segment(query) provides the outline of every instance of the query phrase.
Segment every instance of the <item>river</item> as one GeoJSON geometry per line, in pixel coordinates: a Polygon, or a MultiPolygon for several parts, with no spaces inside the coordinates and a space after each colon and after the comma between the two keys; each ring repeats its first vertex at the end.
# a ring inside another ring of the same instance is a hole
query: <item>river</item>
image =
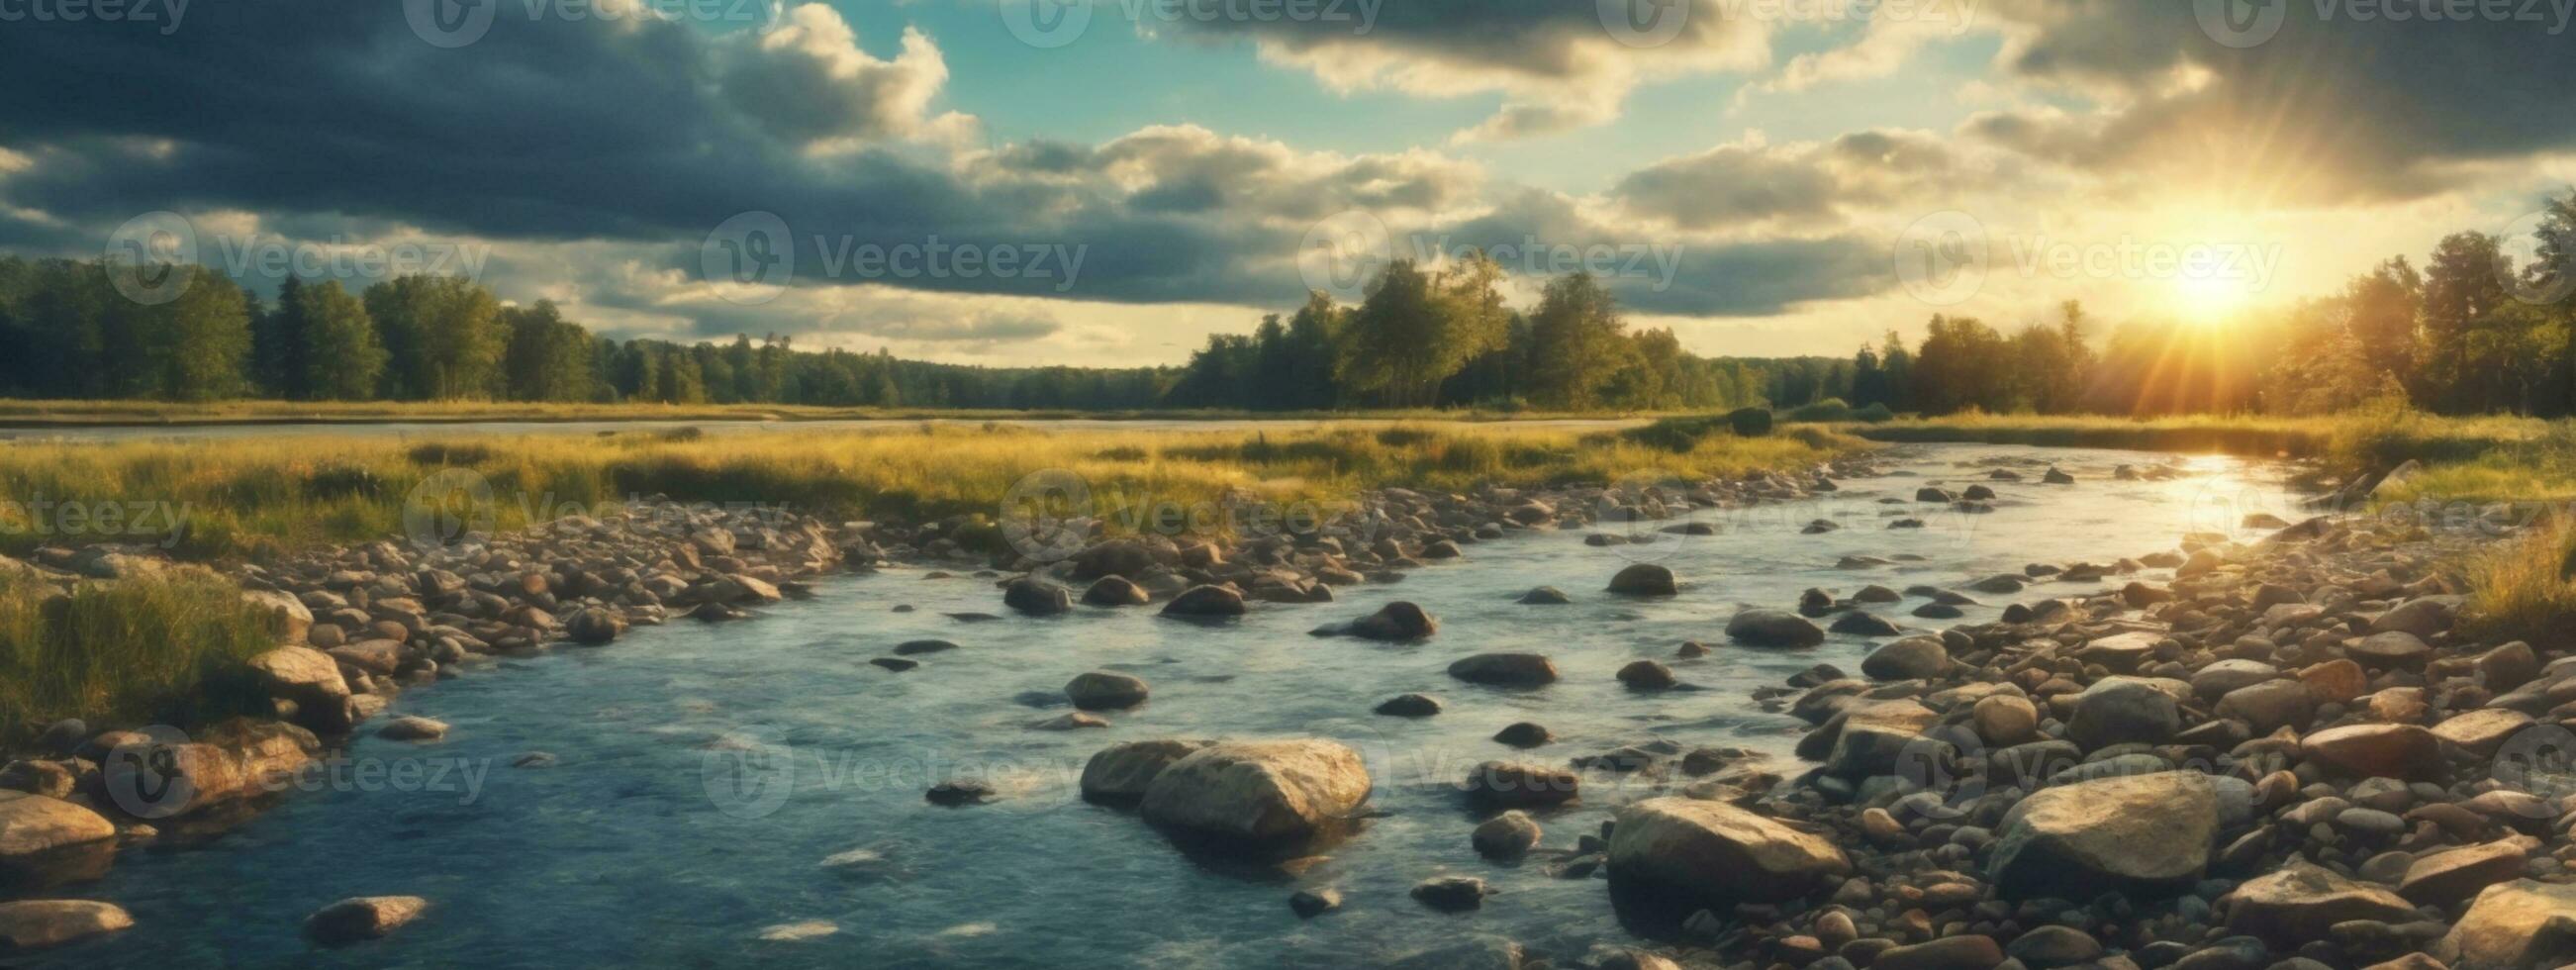
{"type": "MultiPolygon", "coordinates": [[[[1534,533],[1468,546],[1466,559],[1316,606],[1260,606],[1236,625],[1211,629],[1136,610],[965,624],[943,614],[1001,611],[991,579],[928,579],[920,568],[828,580],[814,602],[780,604],[752,623],[644,628],[603,650],[561,649],[403,694],[393,711],[449,721],[448,740],[426,747],[361,736],[335,771],[313,775],[274,809],[204,846],[128,852],[106,879],[68,892],[124,904],[139,922],[130,932],[25,961],[35,967],[358,966],[1196,967],[1355,966],[1481,934],[1508,936],[1567,965],[1591,941],[1625,939],[1600,880],[1550,878],[1543,855],[1511,867],[1479,860],[1456,784],[1479,759],[1520,757],[1489,738],[1512,721],[1542,722],[1559,740],[1524,757],[1553,763],[1651,739],[1746,747],[1786,756],[1803,725],[1747,697],[1818,661],[1854,670],[1870,643],[1840,636],[1802,653],[1726,647],[1721,628],[1739,603],[1790,609],[1806,587],[1952,585],[2033,563],[2103,562],[2174,548],[2185,531],[2228,531],[2249,510],[2289,516],[2268,466],[2199,457],[2173,482],[2112,481],[2112,467],[2168,459],[2118,452],[1926,445],[1893,451],[1896,477],[1849,481],[1838,495],[1747,512],[1702,514],[1725,532],[1638,547],[1590,548],[1574,533],[1534,533]],[[1118,740],[1295,735],[1341,738],[1371,757],[1380,819],[1295,874],[1195,862],[1129,812],[1083,803],[1073,783],[1089,754],[1118,740]],[[344,896],[426,896],[434,908],[391,938],[337,951],[314,951],[296,932],[304,915],[344,896]],[[1152,683],[1152,701],[1104,730],[1039,732],[1066,680],[1094,668],[1134,673],[1152,683]],[[1400,647],[1308,636],[1318,624],[1361,616],[1396,598],[1417,601],[1445,621],[1436,639],[1400,647]],[[1552,654],[1565,679],[1545,689],[1509,692],[1451,681],[1444,667],[1466,653],[1502,650],[1552,654]],[[1910,501],[1930,481],[1965,487],[1999,464],[2022,471],[1990,515],[1960,515],[1910,501]],[[1441,916],[1406,898],[1411,884],[1441,873],[1481,876],[1499,891],[1478,913],[1441,916]],[[1598,591],[1618,568],[1642,558],[1670,565],[1688,585],[1670,601],[1617,600],[1598,591]],[[970,770],[1000,778],[1001,801],[953,810],[924,802],[928,784],[970,770]],[[1611,676],[1634,658],[1665,658],[1693,690],[1636,695],[1611,676]],[[931,636],[963,645],[900,675],[867,664],[897,643],[931,636]],[[1285,904],[1297,888],[1330,885],[1347,897],[1344,911],[1303,922],[1285,904]],[[1409,690],[1441,697],[1445,712],[1419,721],[1372,716],[1376,703],[1409,690]],[[798,941],[762,940],[764,928],[815,921],[837,929],[798,941]],[[1572,606],[1520,606],[1516,596],[1539,584],[1567,590],[1572,606]],[[1834,568],[1844,555],[1923,558],[1863,572],[1834,568]],[[2034,484],[2048,461],[2080,478],[2069,488],[2034,484]],[[1686,639],[1717,647],[1706,659],[1669,660],[1686,639]],[[552,768],[511,767],[531,750],[556,755],[552,768]],[[1928,529],[1889,530],[1895,514],[1924,516],[1928,529]],[[1816,536],[1799,529],[1821,517],[1848,527],[1816,536]]],[[[1548,849],[1566,847],[1654,785],[1594,774],[1578,804],[1539,815],[1548,849]]],[[[1970,608],[1966,623],[1992,620],[2007,601],[2096,588],[2060,582],[1970,608]]]]}

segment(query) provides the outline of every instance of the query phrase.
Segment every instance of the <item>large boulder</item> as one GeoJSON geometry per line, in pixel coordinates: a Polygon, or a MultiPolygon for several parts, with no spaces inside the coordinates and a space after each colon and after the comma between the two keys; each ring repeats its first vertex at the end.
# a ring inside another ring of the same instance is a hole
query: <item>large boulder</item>
{"type": "Polygon", "coordinates": [[[56,852],[116,838],[116,827],[94,811],[74,803],[40,795],[0,790],[0,870],[19,863],[30,863],[56,852]]]}
{"type": "Polygon", "coordinates": [[[430,905],[424,898],[408,896],[346,898],[309,915],[304,925],[304,933],[315,942],[325,946],[342,946],[385,936],[417,918],[430,905]]]}
{"type": "Polygon", "coordinates": [[[293,595],[272,590],[245,590],[242,595],[245,602],[269,621],[279,643],[287,645],[302,645],[314,620],[311,610],[293,595]]]}
{"type": "Polygon", "coordinates": [[[1949,663],[1947,650],[1939,639],[1931,637],[1909,637],[1881,646],[1862,661],[1861,669],[1865,675],[1874,679],[1886,681],[1929,679],[1941,673],[1949,663]]]}
{"type": "Polygon", "coordinates": [[[2220,900],[2227,912],[2226,927],[2233,932],[2260,937],[2281,950],[2293,950],[2306,941],[2327,938],[2334,923],[2357,920],[2393,923],[2412,922],[2416,916],[2413,906],[2404,899],[2382,887],[2349,879],[2295,857],[2281,868],[2244,883],[2220,900]]]}
{"type": "Polygon", "coordinates": [[[586,646],[602,646],[612,642],[626,630],[626,623],[615,611],[599,607],[589,607],[577,611],[565,619],[563,628],[566,635],[575,643],[586,646]]]}
{"type": "Polygon", "coordinates": [[[1609,593],[1634,596],[1669,597],[1678,595],[1678,582],[1672,571],[1664,566],[1648,563],[1640,563],[1628,566],[1615,575],[1607,588],[1609,593]]]}
{"type": "Polygon", "coordinates": [[[1022,578],[1011,583],[1005,588],[1004,603],[1006,607],[1028,616],[1052,616],[1071,611],[1073,600],[1070,591],[1060,586],[1033,578],[1022,578]]]}
{"type": "Polygon", "coordinates": [[[1526,687],[1553,683],[1558,677],[1557,669],[1549,659],[1543,655],[1519,653],[1488,653],[1472,655],[1453,662],[1448,668],[1448,673],[1459,680],[1493,686],[1526,687]]]}
{"type": "Polygon", "coordinates": [[[2267,735],[2283,727],[2305,729],[2313,718],[2317,705],[2314,692],[2303,682],[2291,679],[2276,679],[2238,688],[2225,694],[2216,705],[2217,716],[2244,720],[2256,735],[2267,735]]]}
{"type": "Polygon", "coordinates": [[[2137,679],[2114,677],[2099,681],[2078,696],[2068,726],[2068,737],[2088,751],[2125,743],[2160,744],[2170,739],[2182,726],[2178,706],[2171,694],[2137,679]]]}
{"type": "Polygon", "coordinates": [[[1135,676],[1111,672],[1093,671],[1076,676],[1063,688],[1077,709],[1088,711],[1123,710],[1143,704],[1149,696],[1149,688],[1145,681],[1135,676]]]}
{"type": "Polygon", "coordinates": [[[1636,896],[1726,912],[1739,903],[1777,902],[1803,897],[1828,880],[1838,880],[1852,873],[1852,863],[1830,840],[1729,804],[1678,797],[1642,800],[1619,811],[1608,846],[1607,862],[1614,889],[1636,896]]]}
{"type": "Polygon", "coordinates": [[[1088,587],[1082,597],[1082,602],[1088,605],[1104,607],[1122,607],[1147,605],[1151,600],[1151,593],[1140,585],[1123,577],[1113,575],[1100,578],[1088,587]]]}
{"type": "Polygon", "coordinates": [[[2453,970],[2512,970],[2561,966],[2576,961],[2576,885],[2543,883],[2525,879],[2487,887],[2446,935],[2430,949],[2453,970]]]}
{"type": "Polygon", "coordinates": [[[1738,612],[1727,624],[1726,633],[1732,641],[1758,647],[1802,648],[1817,645],[1824,640],[1824,632],[1808,619],[1789,612],[1764,609],[1751,609],[1738,612]]]}
{"type": "Polygon", "coordinates": [[[1277,846],[1300,842],[1331,831],[1347,821],[1368,797],[1373,785],[1359,754],[1345,745],[1317,738],[1275,741],[1225,742],[1198,750],[1164,768],[1148,785],[1140,808],[1146,821],[1179,832],[1250,846],[1277,846]]]}
{"type": "Polygon", "coordinates": [[[244,721],[217,727],[198,742],[137,733],[105,753],[101,766],[102,782],[121,810],[141,818],[158,820],[190,814],[224,802],[277,792],[280,780],[309,764],[321,743],[311,732],[288,724],[244,721]]]}
{"type": "Polygon", "coordinates": [[[2525,870],[2526,852],[2516,839],[2509,838],[2491,842],[2441,851],[2418,858],[2409,866],[2399,882],[2399,894],[2414,902],[2447,905],[2471,897],[2489,886],[2519,878],[2525,870]]]}
{"type": "Polygon", "coordinates": [[[1909,749],[1918,744],[1922,731],[1940,720],[1937,713],[1912,699],[1856,700],[1822,730],[1832,731],[1832,745],[1823,758],[1826,772],[1843,778],[1860,779],[1887,775],[1898,770],[1909,749]]]}
{"type": "Polygon", "coordinates": [[[303,646],[286,646],[254,656],[247,664],[258,673],[269,696],[293,703],[297,721],[318,732],[344,733],[354,727],[351,692],[337,662],[327,654],[303,646]]]}
{"type": "Polygon", "coordinates": [[[1375,613],[1345,625],[1339,632],[1364,639],[1386,642],[1407,642],[1425,639],[1437,634],[1440,621],[1416,604],[1404,600],[1388,604],[1375,613]]]}
{"type": "Polygon", "coordinates": [[[1150,784],[1165,768],[1212,744],[1208,741],[1160,739],[1121,743],[1098,752],[1087,762],[1080,779],[1080,791],[1086,800],[1116,804],[1141,800],[1150,784]]]}
{"type": "Polygon", "coordinates": [[[1243,616],[1246,612],[1245,601],[1242,594],[1234,588],[1223,586],[1203,585],[1190,588],[1177,595],[1160,613],[1165,616],[1188,618],[1220,618],[1243,616]]]}
{"type": "Polygon", "coordinates": [[[2008,897],[2094,898],[2106,892],[2159,896],[2190,887],[2204,870],[2218,824],[2218,798],[2210,777],[2195,771],[2172,771],[2144,775],[2107,778],[2046,788],[2021,801],[2005,816],[1988,865],[1989,879],[2008,897]]]}
{"type": "Polygon", "coordinates": [[[1158,560],[1153,551],[1141,543],[1131,540],[1117,540],[1092,546],[1075,555],[1072,576],[1077,581],[1089,581],[1113,576],[1133,581],[1142,581],[1156,569],[1158,560]]]}
{"type": "Polygon", "coordinates": [[[125,910],[109,903],[79,900],[32,900],[0,903],[0,956],[47,949],[132,928],[133,920],[125,910]]]}

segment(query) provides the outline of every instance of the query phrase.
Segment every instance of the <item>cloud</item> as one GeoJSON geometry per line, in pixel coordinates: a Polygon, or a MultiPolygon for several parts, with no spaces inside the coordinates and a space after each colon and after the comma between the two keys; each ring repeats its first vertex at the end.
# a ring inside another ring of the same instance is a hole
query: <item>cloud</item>
{"type": "Polygon", "coordinates": [[[733,108],[760,125],[771,137],[792,145],[914,137],[938,128],[972,128],[972,121],[956,114],[929,117],[930,106],[949,76],[943,53],[931,39],[917,30],[904,31],[901,54],[891,60],[877,60],[859,49],[857,35],[836,10],[822,4],[796,6],[777,29],[763,33],[745,32],[730,35],[711,47],[723,96],[733,108]]]}
{"type": "Polygon", "coordinates": [[[1924,132],[1891,129],[1854,132],[1827,141],[1772,145],[1754,139],[1660,162],[1623,177],[1609,193],[1631,215],[1691,230],[1742,230],[1770,226],[1815,230],[1839,227],[1860,211],[1899,208],[1916,213],[1945,205],[1949,200],[2022,178],[2011,161],[1991,152],[1968,152],[1941,136],[1924,132]]]}

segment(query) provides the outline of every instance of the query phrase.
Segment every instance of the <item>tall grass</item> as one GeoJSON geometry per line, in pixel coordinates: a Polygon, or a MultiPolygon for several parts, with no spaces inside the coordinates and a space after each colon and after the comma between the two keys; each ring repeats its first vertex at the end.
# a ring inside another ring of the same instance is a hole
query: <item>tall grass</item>
{"type": "Polygon", "coordinates": [[[187,570],[168,577],[84,584],[67,594],[39,579],[0,573],[0,751],[19,746],[46,723],[77,716],[96,724],[201,724],[231,715],[259,713],[265,702],[255,678],[242,662],[276,644],[270,621],[243,602],[238,585],[203,570],[187,570]]]}
{"type": "Polygon", "coordinates": [[[2571,565],[2576,565],[2576,521],[2564,515],[2553,517],[2522,538],[2488,548],[2467,564],[2469,595],[2465,618],[2471,632],[2499,639],[2523,639],[2544,647],[2569,645],[2576,626],[2576,584],[2570,581],[2571,565]]]}
{"type": "Polygon", "coordinates": [[[305,547],[398,537],[406,501],[425,481],[449,468],[470,469],[492,487],[491,522],[505,531],[570,511],[593,510],[654,493],[685,501],[789,506],[825,514],[925,518],[996,512],[1015,484],[1039,471],[1062,470],[1079,477],[1102,502],[1216,504],[1241,493],[1283,500],[1340,500],[1361,489],[1390,485],[1456,490],[1487,482],[1518,485],[1606,482],[1642,476],[1709,477],[1813,463],[1858,443],[1822,431],[1751,440],[1715,435],[1677,451],[1645,446],[1618,436],[1506,425],[1426,424],[1373,428],[1340,427],[1294,431],[1053,431],[1006,425],[925,425],[861,431],[786,430],[759,434],[680,436],[662,434],[470,436],[426,444],[372,436],[302,436],[225,441],[20,444],[0,453],[0,550],[117,538],[164,544],[183,558],[266,557],[305,547]],[[33,510],[35,500],[92,507],[153,502],[186,524],[174,534],[70,535],[33,510]]]}

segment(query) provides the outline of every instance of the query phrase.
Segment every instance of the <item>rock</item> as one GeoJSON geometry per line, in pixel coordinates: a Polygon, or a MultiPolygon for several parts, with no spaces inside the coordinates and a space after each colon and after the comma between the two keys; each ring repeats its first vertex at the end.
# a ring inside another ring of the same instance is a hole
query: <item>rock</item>
{"type": "Polygon", "coordinates": [[[1413,602],[1397,601],[1388,604],[1372,615],[1353,622],[1344,629],[1350,635],[1371,640],[1387,642],[1408,642],[1426,639],[1438,633],[1439,621],[1413,602]]]}
{"type": "Polygon", "coordinates": [[[1579,796],[1580,778],[1573,772],[1541,765],[1496,761],[1487,761],[1472,769],[1461,787],[1471,800],[1490,807],[1546,807],[1571,801],[1579,796]]]}
{"type": "Polygon", "coordinates": [[[2213,703],[2232,691],[2281,678],[2281,671],[2271,664],[2247,659],[2229,659],[2211,663],[2192,674],[2188,681],[2197,697],[2213,703]]]}
{"type": "Polygon", "coordinates": [[[309,916],[302,927],[309,938],[324,946],[341,946],[385,936],[417,918],[429,905],[424,898],[407,896],[352,898],[335,903],[309,916]]]}
{"type": "Polygon", "coordinates": [[[1525,813],[1516,810],[1506,812],[1477,826],[1471,834],[1471,845],[1480,856],[1499,861],[1511,861],[1520,859],[1540,843],[1543,833],[1541,827],[1525,813]]]}
{"type": "Polygon", "coordinates": [[[2210,778],[2195,771],[2176,771],[2138,776],[2108,778],[2041,789],[2015,806],[2004,816],[1988,865],[1990,880],[2009,897],[2092,898],[2108,891],[2158,896],[2189,887],[2203,872],[2218,825],[2218,799],[2210,778]]]}
{"type": "Polygon", "coordinates": [[[1726,633],[1732,641],[1758,647],[1801,648],[1817,645],[1824,640],[1824,632],[1806,618],[1782,611],[1761,609],[1739,611],[1727,624],[1726,633]]]}
{"type": "Polygon", "coordinates": [[[1093,714],[1078,711],[1036,723],[1031,727],[1036,730],[1057,731],[1065,731],[1106,728],[1111,726],[1110,721],[1093,714]]]}
{"type": "Polygon", "coordinates": [[[2487,887],[2516,879],[2524,873],[2526,852],[2514,840],[2508,839],[2442,851],[2416,859],[2407,869],[2399,881],[2399,894],[2416,903],[2445,906],[2472,897],[2487,887]]]}
{"type": "Polygon", "coordinates": [[[2369,628],[2372,633],[2403,632],[2418,638],[2429,638],[2450,628],[2453,614],[2462,599],[2454,596],[2429,596],[2409,600],[2389,610],[2373,620],[2369,628]]]}
{"type": "Polygon", "coordinates": [[[1089,585],[1082,597],[1082,602],[1088,605],[1103,607],[1125,607],[1147,605],[1151,600],[1151,595],[1145,588],[1122,576],[1105,576],[1089,585]]]}
{"type": "Polygon", "coordinates": [[[378,732],[379,736],[396,741],[430,741],[442,739],[449,730],[449,725],[431,718],[412,716],[405,716],[389,722],[378,732]]]}
{"type": "Polygon", "coordinates": [[[1142,581],[1158,567],[1158,560],[1153,551],[1141,543],[1131,540],[1117,540],[1093,545],[1074,555],[1072,577],[1081,582],[1113,577],[1134,581],[1142,581]]]}
{"type": "Polygon", "coordinates": [[[932,639],[906,641],[897,645],[893,650],[894,655],[906,657],[940,653],[961,649],[959,645],[951,641],[932,639]]]}
{"type": "Polygon", "coordinates": [[[0,869],[16,863],[30,862],[51,852],[111,840],[117,835],[115,826],[89,808],[56,798],[13,791],[0,791],[0,869]]]}
{"type": "Polygon", "coordinates": [[[2044,475],[2042,480],[2044,484],[2061,485],[2070,485],[2075,483],[2075,479],[2069,474],[2052,465],[2044,475]]]}
{"type": "Polygon", "coordinates": [[[1646,563],[1638,563],[1627,567],[1614,576],[1607,589],[1614,594],[1636,596],[1669,597],[1678,595],[1678,583],[1673,573],[1664,566],[1646,563]]]}
{"type": "Polygon", "coordinates": [[[1446,669],[1451,676],[1466,682],[1495,686],[1528,687],[1552,683],[1559,677],[1555,666],[1547,657],[1535,654],[1511,653],[1489,653],[1473,655],[1454,662],[1446,669]]]}
{"type": "Polygon", "coordinates": [[[254,656],[247,664],[259,675],[268,695],[294,703],[297,721],[316,731],[343,733],[354,727],[348,686],[334,658],[319,651],[299,646],[286,646],[254,656]]]}
{"type": "Polygon", "coordinates": [[[1433,716],[1441,712],[1442,706],[1438,700],[1430,696],[1418,693],[1409,693],[1387,700],[1374,708],[1374,712],[1381,715],[1414,718],[1433,716]]]}
{"type": "Polygon", "coordinates": [[[2269,681],[2239,688],[2226,694],[2216,706],[2217,716],[2244,720],[2256,735],[2268,734],[2283,727],[2306,728],[2315,715],[2317,702],[2313,692],[2301,681],[2283,679],[2269,681]]]}
{"type": "Polygon", "coordinates": [[[2298,679],[2309,687],[2320,703],[2350,704],[2368,690],[2368,673],[2358,664],[2348,659],[2335,659],[2300,669],[2297,674],[2298,679]]]}
{"type": "MultiPolygon", "coordinates": [[[[1846,706],[1839,720],[1828,725],[1832,739],[1831,747],[1823,755],[1825,772],[1846,779],[1857,780],[1896,773],[1908,748],[1914,745],[1920,733],[1938,720],[1938,714],[1910,699],[1858,701],[1846,706]]],[[[1800,754],[1809,754],[1802,743],[1800,754]]]]}
{"type": "Polygon", "coordinates": [[[2437,776],[2442,769],[2438,741],[2431,732],[2419,726],[2395,724],[2363,724],[2328,729],[2308,735],[2299,745],[2302,755],[2332,770],[2358,777],[2388,777],[2423,781],[2437,776]]]}
{"type": "Polygon", "coordinates": [[[1177,596],[1164,608],[1161,615],[1185,618],[1220,618],[1241,616],[1246,613],[1245,601],[1241,593],[1231,587],[1203,585],[1190,588],[1177,596]]]}
{"type": "Polygon", "coordinates": [[[2492,886],[2481,892],[2465,913],[2430,951],[2454,970],[2502,970],[2561,966],[2576,961],[2576,885],[2543,883],[2523,879],[2492,886]]]}
{"type": "Polygon", "coordinates": [[[124,909],[108,903],[78,900],[32,900],[0,903],[0,957],[49,949],[131,928],[135,923],[124,909]]]}
{"type": "Polygon", "coordinates": [[[1494,736],[1493,740],[1512,747],[1524,749],[1544,746],[1552,741],[1552,735],[1544,726],[1531,722],[1517,722],[1505,727],[1494,736]]]}
{"type": "Polygon", "coordinates": [[[959,779],[940,782],[933,785],[925,792],[925,800],[931,804],[946,807],[963,807],[985,803],[996,797],[996,792],[990,785],[980,781],[959,779]]]}
{"type": "Polygon", "coordinates": [[[626,628],[624,621],[612,611],[595,607],[578,610],[565,620],[564,630],[567,636],[577,644],[595,646],[608,644],[622,634],[626,628]]]}
{"type": "Polygon", "coordinates": [[[2092,936],[2080,930],[2065,926],[2041,926],[2032,929],[2014,940],[2006,949],[2006,955],[2033,970],[2049,970],[2086,964],[2099,959],[2104,951],[2103,945],[2092,936]]]}
{"type": "Polygon", "coordinates": [[[2150,632],[2134,631],[2092,640],[2075,652],[2074,656],[2083,662],[2100,664],[2116,673],[2135,673],[2142,663],[2153,656],[2163,636],[2150,632]]]}
{"type": "Polygon", "coordinates": [[[1618,680],[1631,689],[1645,691],[1669,689],[1678,683],[1673,671],[1667,666],[1652,660],[1639,660],[1623,666],[1616,674],[1618,680]]]}
{"type": "Polygon", "coordinates": [[[1483,880],[1474,877],[1451,876],[1429,879],[1415,885],[1409,894],[1418,902],[1436,911],[1453,913],[1477,910],[1490,891],[1483,880]]]}
{"type": "Polygon", "coordinates": [[[1071,593],[1061,586],[1031,578],[1024,578],[1011,583],[1004,589],[1004,606],[1023,614],[1031,616],[1052,616],[1069,612],[1073,606],[1071,593]]]}
{"type": "Polygon", "coordinates": [[[59,762],[39,760],[18,760],[0,767],[0,789],[59,799],[69,798],[77,780],[72,770],[59,762]]]}
{"type": "Polygon", "coordinates": [[[2076,700],[2074,712],[2068,723],[2068,737],[2089,752],[2113,745],[2133,743],[2160,744],[2170,739],[2180,728],[2180,715],[2173,697],[2142,681],[2126,678],[2108,678],[2085,690],[2076,700]]]}
{"type": "Polygon", "coordinates": [[[1321,915],[1339,910],[1344,899],[1338,890],[1328,887],[1297,892],[1289,898],[1289,906],[1292,912],[1302,919],[1311,919],[1321,915]]]}
{"type": "Polygon", "coordinates": [[[1570,597],[1562,591],[1553,587],[1538,587],[1522,595],[1516,602],[1525,605],[1567,605],[1571,603],[1570,597]]]}
{"type": "Polygon", "coordinates": [[[1988,970],[2005,961],[2004,952],[1992,937],[1978,935],[1961,935],[1941,938],[1922,943],[1891,948],[1879,953],[1870,963],[1871,970],[1988,970]]]}
{"type": "Polygon", "coordinates": [[[1839,634],[1869,638],[1891,637],[1901,634],[1901,629],[1891,622],[1874,614],[1857,610],[1841,614],[1830,626],[1830,631],[1839,634]]]}
{"type": "Polygon", "coordinates": [[[2356,920],[2396,923],[2412,921],[2416,914],[2411,903],[2382,887],[2350,880],[2329,870],[2294,858],[2281,868],[2242,884],[2219,901],[2227,913],[2226,928],[2233,932],[2258,937],[2283,950],[2293,950],[2306,941],[2324,939],[2333,924],[2356,920]]]}
{"type": "Polygon", "coordinates": [[[1148,685],[1141,679],[1130,675],[1108,672],[1094,671],[1079,675],[1068,682],[1064,689],[1077,709],[1088,711],[1126,710],[1144,703],[1149,695],[1148,685]]]}
{"type": "Polygon", "coordinates": [[[349,667],[371,675],[390,676],[396,673],[403,660],[403,643],[397,640],[377,638],[361,641],[326,651],[330,656],[349,667]]]}
{"type": "Polygon", "coordinates": [[[900,657],[881,657],[868,660],[870,664],[892,672],[906,672],[919,668],[920,662],[900,657]]]}
{"type": "Polygon", "coordinates": [[[2431,729],[2438,740],[2454,744],[2483,758],[2494,756],[2510,739],[2535,722],[2529,715],[2503,708],[2486,708],[2462,713],[2444,720],[2431,729]]]}
{"type": "Polygon", "coordinates": [[[1166,768],[1193,753],[1209,746],[1211,742],[1164,739],[1122,743],[1102,750],[1089,759],[1080,779],[1080,789],[1085,800],[1113,803],[1133,802],[1143,798],[1151,782],[1166,768]]]}
{"type": "Polygon", "coordinates": [[[2346,647],[2346,653],[2353,659],[2369,667],[2381,669],[2401,669],[2410,670],[2422,667],[2432,654],[2432,648],[2415,634],[2402,631],[2388,631],[2371,634],[2346,647]]]}
{"type": "Polygon", "coordinates": [[[1776,902],[1800,898],[1822,885],[1850,876],[1852,864],[1829,840],[1735,806],[1675,796],[1638,801],[1620,810],[1607,847],[1607,863],[1614,889],[1684,906],[1704,906],[1724,913],[1739,903],[1776,902]]]}
{"type": "Polygon", "coordinates": [[[1141,808],[1145,820],[1159,826],[1232,842],[1263,846],[1302,841],[1339,826],[1367,799],[1373,785],[1357,751],[1328,740],[1225,742],[1200,749],[1162,769],[1147,786],[1141,808]]]}
{"type": "Polygon", "coordinates": [[[1972,721],[1979,737],[1988,745],[1999,748],[2008,747],[2036,739],[2039,721],[2036,707],[2025,697],[2007,694],[1994,694],[1979,700],[1972,709],[1972,721]]]}
{"type": "Polygon", "coordinates": [[[1863,675],[1882,681],[1927,680],[1935,677],[1949,666],[1948,651],[1937,637],[1911,637],[1889,643],[1870,653],[1861,663],[1863,675]]]}

